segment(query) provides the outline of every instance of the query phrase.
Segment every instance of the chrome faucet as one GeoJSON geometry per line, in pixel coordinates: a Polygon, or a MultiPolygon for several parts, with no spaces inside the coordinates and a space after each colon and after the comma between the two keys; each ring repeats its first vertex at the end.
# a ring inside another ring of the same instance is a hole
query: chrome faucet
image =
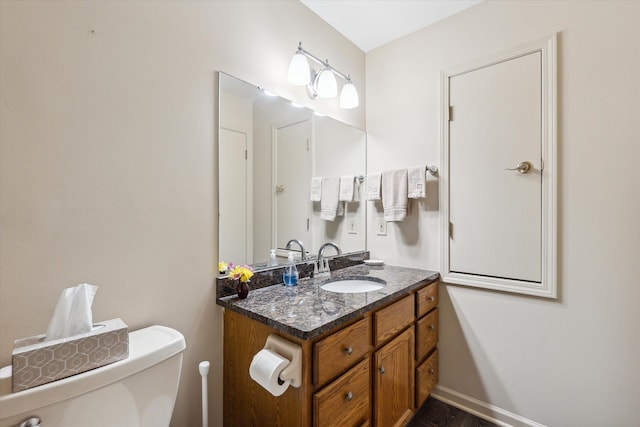
{"type": "Polygon", "coordinates": [[[337,255],[341,255],[342,253],[341,249],[333,242],[327,242],[320,247],[317,258],[318,274],[330,274],[328,259],[325,264],[324,255],[324,251],[328,246],[333,247],[337,251],[337,255]]]}
{"type": "Polygon", "coordinates": [[[306,258],[305,251],[303,244],[300,240],[294,239],[292,239],[287,242],[285,249],[287,250],[291,249],[291,247],[292,243],[296,243],[300,248],[301,254],[301,259],[303,262],[306,258]]]}

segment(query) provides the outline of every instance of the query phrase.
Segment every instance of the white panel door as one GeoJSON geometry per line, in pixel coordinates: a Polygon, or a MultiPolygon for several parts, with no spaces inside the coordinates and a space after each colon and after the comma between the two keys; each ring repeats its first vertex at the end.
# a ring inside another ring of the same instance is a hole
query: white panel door
{"type": "Polygon", "coordinates": [[[310,161],[309,157],[310,121],[305,121],[276,129],[276,152],[274,157],[276,162],[274,182],[276,183],[275,193],[276,243],[276,248],[285,248],[287,242],[291,239],[301,240],[307,250],[311,247],[309,227],[310,209],[309,193],[310,179],[310,161]]]}
{"type": "Polygon", "coordinates": [[[225,224],[219,230],[219,260],[236,264],[251,263],[248,251],[247,232],[247,223],[248,219],[247,208],[248,191],[247,178],[247,161],[246,157],[247,145],[247,134],[239,131],[220,128],[219,133],[219,217],[219,224],[225,224]]]}
{"type": "Polygon", "coordinates": [[[450,224],[449,267],[451,272],[540,283],[542,279],[541,241],[542,237],[542,160],[542,54],[538,51],[473,70],[450,78],[449,85],[450,120],[449,127],[449,217],[450,224]],[[533,168],[526,173],[506,169],[515,167],[521,162],[530,162],[533,168]]]}

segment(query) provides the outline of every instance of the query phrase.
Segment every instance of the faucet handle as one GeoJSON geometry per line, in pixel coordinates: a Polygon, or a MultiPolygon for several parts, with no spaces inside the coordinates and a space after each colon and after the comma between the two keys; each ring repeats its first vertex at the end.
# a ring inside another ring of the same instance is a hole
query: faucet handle
{"type": "Polygon", "coordinates": [[[323,271],[327,273],[330,273],[329,261],[328,259],[324,259],[324,266],[323,271]]]}

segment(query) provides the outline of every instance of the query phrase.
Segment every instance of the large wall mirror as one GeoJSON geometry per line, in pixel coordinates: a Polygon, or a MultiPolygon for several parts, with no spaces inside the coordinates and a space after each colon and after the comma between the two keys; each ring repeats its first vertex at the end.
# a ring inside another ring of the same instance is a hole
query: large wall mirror
{"type": "MultiPolygon", "coordinates": [[[[224,73],[219,72],[219,154],[218,158],[219,182],[219,260],[238,264],[249,264],[258,268],[268,266],[271,249],[276,249],[279,264],[286,262],[286,245],[292,238],[302,242],[307,256],[312,257],[323,243],[330,241],[336,243],[344,253],[366,250],[366,222],[364,201],[344,203],[344,212],[333,221],[324,221],[320,216],[321,202],[310,202],[311,177],[336,177],[351,175],[358,177],[366,175],[366,135],[363,131],[329,117],[320,116],[305,108],[297,107],[287,100],[269,93],[256,86],[224,73]]],[[[292,249],[301,250],[295,244],[292,249]]]]}

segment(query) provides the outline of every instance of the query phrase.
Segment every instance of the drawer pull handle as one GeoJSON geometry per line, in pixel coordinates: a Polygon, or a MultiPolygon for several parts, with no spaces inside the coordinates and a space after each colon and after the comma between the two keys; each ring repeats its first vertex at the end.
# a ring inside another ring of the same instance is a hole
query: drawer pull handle
{"type": "Polygon", "coordinates": [[[429,374],[433,376],[435,375],[435,370],[432,368],[429,369],[429,374]]]}
{"type": "Polygon", "coordinates": [[[346,399],[347,401],[351,401],[352,400],[354,396],[352,392],[350,390],[346,395],[346,399]]]}
{"type": "Polygon", "coordinates": [[[380,374],[384,374],[385,373],[385,369],[382,365],[379,369],[380,374]]]}
{"type": "Polygon", "coordinates": [[[346,348],[345,351],[347,355],[351,355],[353,352],[353,350],[351,346],[350,346],[346,348]]]}
{"type": "Polygon", "coordinates": [[[429,329],[433,331],[434,330],[436,329],[435,325],[429,325],[429,329]]]}
{"type": "Polygon", "coordinates": [[[428,301],[433,302],[435,301],[435,297],[432,295],[433,296],[429,296],[428,301]]]}

